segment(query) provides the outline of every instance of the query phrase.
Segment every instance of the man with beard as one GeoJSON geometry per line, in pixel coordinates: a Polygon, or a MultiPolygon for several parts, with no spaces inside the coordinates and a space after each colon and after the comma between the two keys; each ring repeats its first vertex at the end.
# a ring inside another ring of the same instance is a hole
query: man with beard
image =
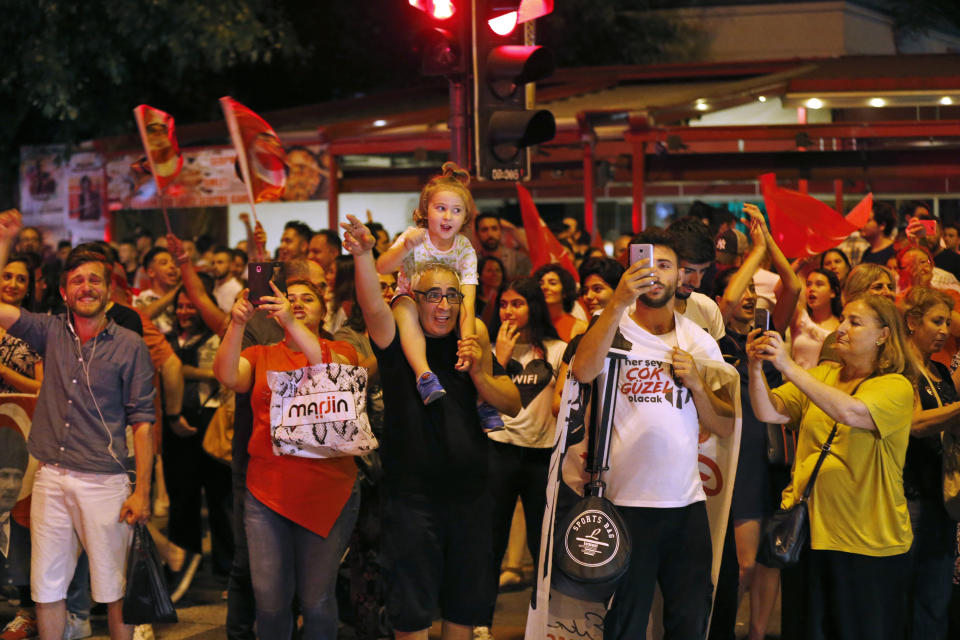
{"type": "Polygon", "coordinates": [[[225,313],[229,313],[236,299],[237,294],[242,290],[243,284],[233,276],[232,269],[233,253],[228,247],[220,246],[214,250],[212,265],[212,274],[215,280],[215,284],[213,292],[217,304],[225,313]]]}
{"type": "Polygon", "coordinates": [[[676,311],[691,320],[706,331],[717,341],[725,335],[723,318],[717,304],[707,296],[701,293],[701,289],[713,275],[711,270],[715,259],[715,249],[706,226],[696,218],[686,217],[672,223],[668,229],[676,241],[679,261],[680,281],[676,291],[676,311]]]}
{"type": "Polygon", "coordinates": [[[601,374],[610,348],[629,352],[616,381],[616,401],[610,425],[612,433],[606,497],[616,504],[626,523],[633,544],[629,568],[619,584],[617,594],[604,622],[606,639],[644,638],[655,586],[659,584],[664,599],[663,618],[667,637],[704,638],[711,606],[711,538],[698,462],[698,441],[701,427],[722,437],[731,434],[735,425],[730,401],[705,382],[696,363],[708,360],[723,362],[717,343],[693,322],[675,312],[675,291],[680,282],[676,238],[656,228],[637,235],[633,243],[653,244],[653,266],[638,262],[627,268],[607,306],[583,337],[570,369],[580,383],[589,383],[601,374]]]}
{"type": "Polygon", "coordinates": [[[475,226],[477,239],[480,244],[480,250],[478,254],[478,260],[485,256],[494,256],[501,260],[506,271],[505,278],[510,280],[529,275],[532,269],[530,259],[526,254],[501,245],[502,227],[500,218],[493,214],[481,214],[475,219],[475,226]]]}
{"type": "MultiPolygon", "coordinates": [[[[134,523],[147,521],[150,513],[150,489],[153,453],[151,427],[154,417],[153,369],[144,341],[134,333],[115,324],[105,316],[111,288],[110,267],[100,254],[73,250],[66,260],[60,291],[68,310],[66,314],[51,316],[32,313],[15,306],[0,304],[0,324],[9,334],[25,341],[50,363],[41,386],[28,444],[29,451],[41,463],[34,480],[31,513],[31,595],[37,606],[40,637],[51,640],[62,638],[66,619],[65,597],[81,548],[89,555],[93,599],[107,604],[111,638],[132,638],[133,626],[123,624],[122,612],[126,556],[134,523]],[[126,426],[132,428],[137,482],[132,494],[124,462],[127,455],[126,426]]],[[[0,212],[0,265],[5,264],[12,239],[22,223],[18,211],[0,212]]]]}

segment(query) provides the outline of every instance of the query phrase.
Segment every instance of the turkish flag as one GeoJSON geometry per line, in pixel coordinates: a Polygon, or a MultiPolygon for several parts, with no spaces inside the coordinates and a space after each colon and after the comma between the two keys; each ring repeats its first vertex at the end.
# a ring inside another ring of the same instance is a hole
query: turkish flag
{"type": "Polygon", "coordinates": [[[220,101],[237,155],[242,179],[247,187],[248,195],[252,203],[280,200],[286,183],[287,169],[286,153],[277,135],[270,125],[254,112],[230,97],[222,97],[220,101]]]}
{"type": "Polygon", "coordinates": [[[183,159],[175,134],[174,118],[170,114],[142,103],[133,110],[143,146],[147,155],[144,161],[137,161],[141,166],[145,163],[156,183],[158,192],[164,191],[167,186],[176,179],[182,169],[183,159]]]}
{"type": "Polygon", "coordinates": [[[762,174],[759,179],[770,224],[771,234],[785,255],[791,258],[803,257],[817,254],[837,246],[854,231],[861,229],[868,220],[873,204],[872,192],[868,194],[845,217],[818,199],[799,192],[777,186],[775,174],[762,174]]]}
{"type": "Polygon", "coordinates": [[[564,248],[542,220],[528,190],[519,183],[516,183],[524,228],[525,229],[531,263],[534,270],[546,264],[558,263],[562,266],[579,282],[579,276],[569,252],[564,248]]]}

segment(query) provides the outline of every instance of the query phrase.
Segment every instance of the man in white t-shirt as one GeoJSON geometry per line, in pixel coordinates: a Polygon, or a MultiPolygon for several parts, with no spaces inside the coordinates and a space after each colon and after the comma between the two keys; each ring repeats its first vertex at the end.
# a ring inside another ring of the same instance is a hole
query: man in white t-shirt
{"type": "Polygon", "coordinates": [[[697,325],[675,312],[675,292],[681,281],[675,236],[655,228],[639,235],[633,242],[653,244],[654,267],[635,262],[625,273],[606,308],[583,337],[571,368],[579,382],[589,382],[601,374],[610,347],[630,353],[620,367],[612,426],[610,467],[605,476],[608,498],[616,504],[627,525],[632,542],[631,562],[605,620],[605,639],[644,638],[654,591],[658,583],[664,596],[663,618],[667,637],[702,638],[706,632],[713,586],[711,582],[712,547],[704,493],[698,467],[698,441],[701,427],[720,436],[730,435],[735,428],[731,403],[706,384],[696,362],[723,360],[715,341],[697,325]]]}
{"type": "Polygon", "coordinates": [[[213,294],[219,308],[226,313],[230,313],[237,296],[243,288],[242,283],[233,276],[232,269],[233,253],[227,246],[219,246],[214,251],[212,265],[212,274],[215,280],[213,294]]]}

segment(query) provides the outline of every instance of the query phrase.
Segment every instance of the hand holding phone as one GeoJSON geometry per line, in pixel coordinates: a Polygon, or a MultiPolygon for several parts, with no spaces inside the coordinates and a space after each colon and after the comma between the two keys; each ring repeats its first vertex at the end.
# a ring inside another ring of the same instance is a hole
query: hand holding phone
{"type": "Polygon", "coordinates": [[[754,316],[754,328],[760,328],[763,332],[771,330],[771,318],[769,310],[759,307],[755,309],[754,316]]]}
{"type": "Polygon", "coordinates": [[[923,228],[926,236],[929,237],[934,237],[936,234],[936,221],[931,219],[920,219],[919,222],[923,228]]]}
{"type": "Polygon", "coordinates": [[[285,294],[286,290],[286,283],[285,266],[283,262],[254,262],[249,264],[249,300],[255,306],[261,305],[261,297],[275,295],[270,285],[271,280],[279,290],[285,294]]]}

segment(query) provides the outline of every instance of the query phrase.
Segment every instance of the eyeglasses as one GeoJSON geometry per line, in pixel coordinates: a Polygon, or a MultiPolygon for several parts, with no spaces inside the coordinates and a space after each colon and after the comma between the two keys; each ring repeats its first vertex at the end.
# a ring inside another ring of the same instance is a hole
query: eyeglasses
{"type": "Polygon", "coordinates": [[[381,281],[380,283],[380,287],[382,291],[395,288],[395,284],[393,283],[381,281]]]}
{"type": "Polygon", "coordinates": [[[413,292],[424,296],[425,300],[430,303],[439,303],[441,299],[446,298],[447,302],[452,305],[459,305],[462,301],[464,296],[458,292],[450,292],[445,294],[438,290],[432,290],[426,291],[415,290],[413,292]]]}

